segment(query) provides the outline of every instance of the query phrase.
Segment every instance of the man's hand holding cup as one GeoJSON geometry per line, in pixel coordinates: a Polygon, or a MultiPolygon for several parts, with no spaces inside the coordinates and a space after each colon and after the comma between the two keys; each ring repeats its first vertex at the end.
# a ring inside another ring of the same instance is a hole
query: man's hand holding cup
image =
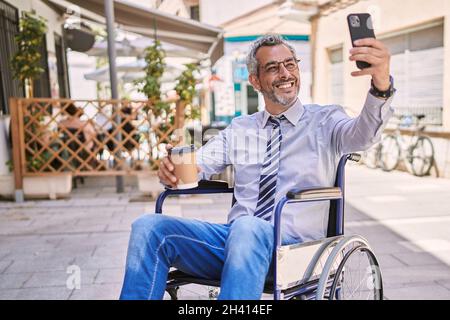
{"type": "Polygon", "coordinates": [[[165,185],[172,188],[184,189],[193,188],[198,186],[198,173],[202,170],[196,165],[195,150],[193,146],[174,147],[170,144],[166,144],[166,149],[168,152],[168,156],[163,158],[160,162],[160,168],[159,166],[158,176],[161,182],[165,185]]]}

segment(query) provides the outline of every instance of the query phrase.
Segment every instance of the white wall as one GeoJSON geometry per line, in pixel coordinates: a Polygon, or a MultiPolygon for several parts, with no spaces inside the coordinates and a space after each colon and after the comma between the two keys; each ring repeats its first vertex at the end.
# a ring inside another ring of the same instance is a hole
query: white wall
{"type": "Polygon", "coordinates": [[[68,54],[69,75],[70,91],[72,99],[97,99],[97,95],[96,82],[92,80],[87,80],[84,78],[84,74],[94,71],[96,68],[95,57],[90,57],[83,53],[73,51],[69,51],[68,54]]]}
{"type": "Polygon", "coordinates": [[[224,1],[218,0],[200,0],[200,16],[201,22],[208,24],[217,26],[226,22],[236,17],[240,16],[253,10],[260,7],[273,2],[273,0],[228,0],[224,1]]]}

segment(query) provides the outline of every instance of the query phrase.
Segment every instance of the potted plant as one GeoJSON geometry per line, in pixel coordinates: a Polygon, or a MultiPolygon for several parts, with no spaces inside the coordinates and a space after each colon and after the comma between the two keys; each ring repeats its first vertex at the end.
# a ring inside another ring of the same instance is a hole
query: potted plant
{"type": "Polygon", "coordinates": [[[181,139],[190,143],[192,138],[187,130],[184,130],[184,120],[198,120],[201,118],[200,107],[193,103],[196,92],[196,83],[197,85],[196,73],[199,73],[199,68],[198,64],[189,63],[185,65],[185,70],[177,77],[176,82],[175,90],[179,98],[177,105],[178,110],[177,115],[179,124],[180,124],[182,135],[181,139]]]}
{"type": "MultiPolygon", "coordinates": [[[[164,61],[165,55],[165,51],[163,50],[159,41],[155,40],[153,45],[146,48],[144,52],[145,54],[144,58],[146,65],[144,68],[145,76],[133,82],[138,86],[138,91],[145,94],[149,102],[144,108],[150,119],[150,105],[154,118],[152,130],[155,132],[159,132],[163,133],[167,131],[167,121],[173,124],[173,117],[170,112],[170,104],[161,99],[161,79],[164,72],[165,65],[164,61]]],[[[163,189],[155,170],[147,170],[137,174],[138,182],[140,192],[149,193],[155,198],[163,189]]],[[[154,160],[158,161],[160,151],[152,152],[157,146],[150,146],[152,155],[155,155],[154,160]]]]}
{"type": "Polygon", "coordinates": [[[11,64],[13,72],[15,78],[19,79],[21,83],[25,85],[27,98],[33,97],[33,81],[45,70],[40,66],[41,55],[40,53],[41,43],[47,30],[46,20],[32,12],[23,11],[21,19],[20,17],[19,26],[20,32],[15,36],[15,40],[18,46],[18,49],[12,59],[11,64]]]}
{"type": "MultiPolygon", "coordinates": [[[[17,79],[25,86],[27,98],[33,98],[33,81],[45,70],[40,66],[41,57],[40,50],[44,36],[47,31],[47,24],[45,19],[36,15],[34,11],[28,12],[23,11],[19,23],[20,32],[14,37],[18,47],[18,50],[12,59],[11,64],[14,76],[17,79]]],[[[23,184],[24,194],[27,196],[48,196],[53,199],[58,195],[67,195],[71,190],[72,173],[62,173],[58,175],[34,177],[23,177],[23,184]]],[[[32,168],[36,171],[40,172],[42,165],[50,158],[48,149],[41,153],[39,157],[31,160],[32,154],[28,149],[25,154],[28,169],[32,168]]],[[[39,121],[33,123],[30,127],[34,135],[39,135],[46,130],[45,125],[39,121]]],[[[40,113],[39,107],[33,106],[29,112],[29,116],[33,117],[40,113]]],[[[43,147],[39,142],[34,142],[30,146],[36,153],[43,147]]],[[[24,119],[24,124],[28,123],[31,119],[27,115],[24,119]]]]}

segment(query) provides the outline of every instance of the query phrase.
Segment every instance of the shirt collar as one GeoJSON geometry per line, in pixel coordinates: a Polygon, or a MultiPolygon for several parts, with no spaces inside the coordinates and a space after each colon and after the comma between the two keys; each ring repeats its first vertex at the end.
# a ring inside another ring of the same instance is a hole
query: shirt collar
{"type": "MultiPolygon", "coordinates": [[[[304,108],[302,104],[298,98],[297,98],[296,102],[288,109],[284,112],[278,115],[276,116],[280,118],[283,114],[289,122],[295,126],[296,126],[304,112],[304,108]]],[[[273,116],[266,110],[264,110],[263,113],[262,128],[264,128],[265,127],[270,116],[273,116]]]]}

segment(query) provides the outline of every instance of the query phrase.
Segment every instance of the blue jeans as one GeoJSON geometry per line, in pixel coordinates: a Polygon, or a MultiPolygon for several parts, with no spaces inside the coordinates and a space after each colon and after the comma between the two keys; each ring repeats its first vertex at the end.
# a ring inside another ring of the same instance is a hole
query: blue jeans
{"type": "MultiPolygon", "coordinates": [[[[196,220],[167,216],[160,214],[148,214],[139,218],[133,223],[128,249],[124,281],[120,299],[162,299],[164,295],[168,274],[170,267],[174,267],[193,276],[208,279],[221,279],[221,290],[218,298],[227,300],[238,299],[256,300],[261,298],[266,277],[272,262],[274,239],[274,228],[268,221],[252,216],[244,216],[237,219],[231,224],[217,224],[196,220]]],[[[283,237],[283,244],[290,244],[298,241],[288,237],[283,237]]]]}

